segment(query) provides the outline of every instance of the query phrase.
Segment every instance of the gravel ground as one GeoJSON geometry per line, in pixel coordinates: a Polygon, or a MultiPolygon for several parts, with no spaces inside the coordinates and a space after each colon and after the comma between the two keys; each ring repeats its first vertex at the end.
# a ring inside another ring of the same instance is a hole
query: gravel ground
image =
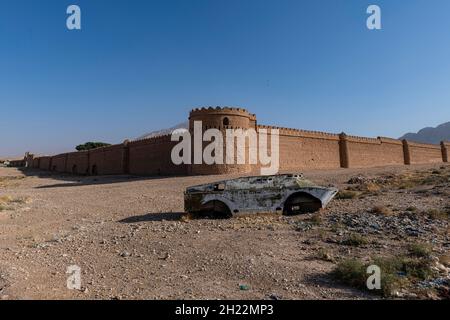
{"type": "MultiPolygon", "coordinates": [[[[363,169],[348,169],[304,172],[306,176],[318,184],[335,186],[355,193],[352,198],[332,200],[328,208],[317,214],[288,217],[277,215],[263,215],[234,218],[227,220],[183,220],[183,190],[191,185],[221,180],[232,176],[145,178],[124,176],[106,177],[77,177],[0,167],[0,299],[378,299],[379,296],[338,284],[329,274],[340,260],[350,258],[366,260],[374,256],[394,256],[404,251],[408,244],[422,242],[430,244],[436,257],[449,256],[449,220],[438,215],[450,208],[448,165],[421,165],[363,169]],[[67,290],[67,266],[77,265],[81,268],[82,290],[67,290]],[[351,246],[345,244],[346,239],[355,233],[368,240],[363,245],[351,246]],[[404,186],[404,179],[414,179],[417,175],[428,182],[404,186]]],[[[430,281],[419,285],[430,291],[423,298],[438,298],[432,289],[435,285],[430,281]]],[[[440,284],[448,278],[448,266],[440,272],[440,284]]],[[[404,293],[397,296],[403,298],[412,296],[404,293]]]]}

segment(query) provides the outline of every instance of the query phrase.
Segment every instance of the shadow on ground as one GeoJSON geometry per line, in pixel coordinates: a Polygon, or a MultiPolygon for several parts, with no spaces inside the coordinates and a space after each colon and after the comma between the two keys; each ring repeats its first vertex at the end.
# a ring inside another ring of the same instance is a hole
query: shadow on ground
{"type": "Polygon", "coordinates": [[[145,222],[166,221],[180,221],[181,217],[185,214],[184,213],[178,212],[167,212],[163,213],[150,213],[138,216],[134,216],[123,219],[118,221],[118,222],[123,223],[134,223],[145,222]]]}
{"type": "Polygon", "coordinates": [[[33,177],[44,178],[51,178],[57,180],[63,181],[64,182],[53,184],[34,187],[38,189],[57,188],[77,187],[81,186],[96,185],[110,184],[146,180],[150,180],[172,178],[176,176],[139,176],[125,175],[103,176],[77,176],[65,173],[60,173],[44,171],[34,169],[24,168],[18,168],[24,175],[33,177]]]}
{"type": "Polygon", "coordinates": [[[312,273],[314,274],[306,275],[303,280],[303,283],[309,286],[319,287],[323,288],[332,289],[340,288],[339,289],[348,291],[350,293],[355,295],[355,297],[363,295],[365,299],[380,299],[380,297],[372,293],[363,291],[344,285],[340,283],[332,277],[331,273],[312,273]]]}

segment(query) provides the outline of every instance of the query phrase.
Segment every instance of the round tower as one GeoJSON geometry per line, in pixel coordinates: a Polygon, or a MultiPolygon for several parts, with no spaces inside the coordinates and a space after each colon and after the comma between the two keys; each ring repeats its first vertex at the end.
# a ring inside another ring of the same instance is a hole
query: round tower
{"type": "Polygon", "coordinates": [[[229,129],[247,129],[252,127],[255,128],[256,124],[256,117],[254,114],[250,114],[247,110],[241,108],[223,107],[210,107],[206,108],[200,108],[194,109],[190,112],[189,121],[189,127],[192,132],[194,121],[201,121],[203,126],[204,131],[211,128],[222,130],[229,129]]]}
{"type": "MultiPolygon", "coordinates": [[[[208,129],[216,129],[222,132],[224,145],[223,152],[223,164],[215,164],[209,165],[204,163],[198,164],[192,163],[190,173],[194,175],[199,174],[211,175],[212,174],[239,173],[247,173],[251,171],[251,167],[248,156],[248,142],[246,138],[245,143],[245,164],[238,164],[237,159],[237,138],[234,142],[234,159],[233,163],[226,163],[226,143],[227,145],[226,135],[227,129],[231,129],[236,130],[240,129],[244,132],[251,128],[256,129],[256,116],[241,108],[225,107],[210,107],[206,108],[198,108],[191,111],[189,118],[189,129],[193,138],[193,144],[195,140],[194,135],[194,122],[201,122],[202,130],[202,135],[208,129]]],[[[212,142],[203,142],[203,149],[212,142]]],[[[193,148],[191,152],[195,152],[193,148]]],[[[192,159],[195,159],[193,154],[192,159]]]]}

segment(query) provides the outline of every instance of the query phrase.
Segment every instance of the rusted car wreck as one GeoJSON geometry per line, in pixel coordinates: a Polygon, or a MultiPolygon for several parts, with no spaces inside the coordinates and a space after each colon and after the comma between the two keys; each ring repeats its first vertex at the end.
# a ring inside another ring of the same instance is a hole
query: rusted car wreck
{"type": "Polygon", "coordinates": [[[234,214],[263,213],[270,212],[282,212],[286,215],[292,215],[317,211],[326,206],[333,198],[337,194],[338,189],[318,186],[306,179],[300,174],[283,174],[285,175],[247,177],[222,181],[214,183],[190,187],[185,190],[185,211],[189,213],[198,214],[214,217],[230,217],[234,214]]]}

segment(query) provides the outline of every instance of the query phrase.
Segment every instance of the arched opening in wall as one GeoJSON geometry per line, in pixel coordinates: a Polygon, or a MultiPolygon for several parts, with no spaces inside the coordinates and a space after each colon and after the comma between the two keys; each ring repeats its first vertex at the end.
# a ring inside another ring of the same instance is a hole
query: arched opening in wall
{"type": "Polygon", "coordinates": [[[53,165],[51,169],[51,171],[56,171],[57,168],[56,165],[53,165]]]}
{"type": "Polygon", "coordinates": [[[72,174],[77,175],[78,173],[77,165],[73,165],[72,170],[72,174]]]}
{"type": "Polygon", "coordinates": [[[93,165],[92,167],[91,174],[95,176],[98,175],[98,170],[97,165],[93,165]]]}
{"type": "Polygon", "coordinates": [[[294,215],[299,214],[310,213],[318,211],[322,208],[322,203],[319,199],[307,193],[303,192],[299,192],[291,195],[285,202],[283,212],[284,215],[294,215]]]}
{"type": "Polygon", "coordinates": [[[226,116],[223,120],[223,125],[225,126],[229,126],[230,124],[230,122],[228,118],[226,116]]]}

